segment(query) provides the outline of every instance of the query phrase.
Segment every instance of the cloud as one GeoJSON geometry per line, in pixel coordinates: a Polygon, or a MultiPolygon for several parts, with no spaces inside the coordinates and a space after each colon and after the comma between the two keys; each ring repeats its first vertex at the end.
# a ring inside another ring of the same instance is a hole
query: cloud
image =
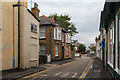
{"type": "Polygon", "coordinates": [[[84,43],[87,47],[90,44],[95,42],[95,37],[97,37],[99,33],[99,29],[100,15],[102,8],[103,10],[104,1],[102,2],[74,2],[76,1],[72,2],[67,2],[67,3],[62,0],[60,0],[64,2],[38,2],[40,11],[40,15],[44,15],[43,14],[47,16],[48,16],[53,13],[63,14],[67,13],[65,14],[69,14],[70,17],[71,15],[72,21],[75,25],[77,29],[77,30],[79,33],[72,38],[79,40],[77,41],[84,43]]]}

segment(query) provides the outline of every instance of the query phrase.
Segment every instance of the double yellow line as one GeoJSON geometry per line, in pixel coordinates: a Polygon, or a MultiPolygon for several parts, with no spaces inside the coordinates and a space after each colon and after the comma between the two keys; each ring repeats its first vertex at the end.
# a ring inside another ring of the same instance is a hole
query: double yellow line
{"type": "Polygon", "coordinates": [[[79,78],[78,80],[84,79],[89,70],[92,63],[92,59],[91,61],[87,66],[83,73],[82,74],[79,78]]]}
{"type": "Polygon", "coordinates": [[[21,79],[24,79],[36,76],[38,74],[45,73],[43,72],[51,71],[55,69],[69,64],[75,62],[80,61],[78,60],[70,62],[57,66],[53,67],[52,67],[48,69],[35,73],[24,77],[21,79]]]}

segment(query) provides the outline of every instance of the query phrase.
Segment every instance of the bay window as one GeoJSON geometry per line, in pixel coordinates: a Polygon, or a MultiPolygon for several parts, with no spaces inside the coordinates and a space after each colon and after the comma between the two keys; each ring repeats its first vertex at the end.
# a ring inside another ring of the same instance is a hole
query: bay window
{"type": "Polygon", "coordinates": [[[41,26],[40,29],[40,38],[46,38],[46,27],[45,26],[41,26]]]}
{"type": "Polygon", "coordinates": [[[71,42],[70,38],[71,40],[70,33],[66,33],[66,43],[70,43],[71,42]]]}
{"type": "Polygon", "coordinates": [[[61,28],[57,27],[55,27],[54,30],[54,39],[57,40],[61,40],[62,38],[61,33],[62,35],[61,30],[61,28]]]}
{"type": "Polygon", "coordinates": [[[62,42],[64,42],[64,33],[62,33],[62,42]]]}

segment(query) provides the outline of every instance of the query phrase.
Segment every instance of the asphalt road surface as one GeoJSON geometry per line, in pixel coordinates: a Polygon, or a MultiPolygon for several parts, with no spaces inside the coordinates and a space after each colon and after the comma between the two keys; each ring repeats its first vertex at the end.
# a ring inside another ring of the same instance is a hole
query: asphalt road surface
{"type": "Polygon", "coordinates": [[[59,80],[63,79],[67,80],[70,79],[68,80],[73,79],[71,80],[75,79],[78,80],[79,79],[82,74],[83,76],[83,72],[85,72],[85,70],[91,61],[91,58],[87,57],[83,57],[79,59],[78,59],[75,61],[68,63],[64,65],[61,65],[51,69],[41,72],[36,73],[32,75],[22,78],[24,80],[59,80]]]}

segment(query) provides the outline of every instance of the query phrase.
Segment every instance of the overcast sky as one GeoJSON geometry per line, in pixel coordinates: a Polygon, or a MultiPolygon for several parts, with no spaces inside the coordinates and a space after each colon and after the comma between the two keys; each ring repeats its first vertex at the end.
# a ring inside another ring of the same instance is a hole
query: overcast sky
{"type": "Polygon", "coordinates": [[[54,13],[61,14],[69,14],[69,15],[72,19],[72,21],[75,25],[77,29],[77,31],[80,32],[73,37],[73,38],[77,40],[81,43],[84,43],[87,47],[90,44],[95,42],[95,37],[97,37],[99,33],[99,29],[100,17],[101,10],[103,10],[104,2],[104,0],[65,0],[67,1],[63,0],[40,0],[39,2],[37,1],[39,5],[40,12],[40,16],[43,15],[49,16],[49,15],[54,13]]]}

